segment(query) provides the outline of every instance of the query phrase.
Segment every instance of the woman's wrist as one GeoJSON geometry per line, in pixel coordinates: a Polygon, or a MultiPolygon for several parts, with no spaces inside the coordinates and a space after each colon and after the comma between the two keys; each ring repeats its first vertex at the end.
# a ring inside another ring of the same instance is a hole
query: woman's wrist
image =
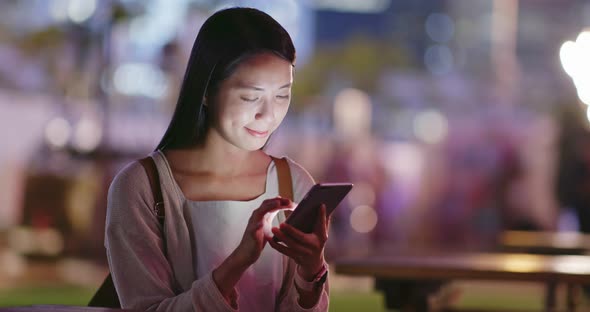
{"type": "Polygon", "coordinates": [[[307,280],[301,275],[298,268],[296,273],[294,279],[295,286],[299,294],[298,302],[300,306],[306,309],[311,308],[317,304],[322,292],[323,286],[327,278],[327,266],[324,262],[319,271],[315,275],[315,276],[307,280]]]}
{"type": "Polygon", "coordinates": [[[239,259],[235,253],[232,253],[224,260],[222,264],[217,267],[213,272],[213,279],[215,283],[220,291],[226,298],[230,296],[234,291],[235,286],[243,274],[249,266],[239,259]]]}
{"type": "Polygon", "coordinates": [[[297,271],[297,272],[301,277],[307,281],[313,281],[319,273],[323,270],[325,266],[325,262],[323,261],[316,265],[306,267],[302,266],[298,266],[297,271]]]}

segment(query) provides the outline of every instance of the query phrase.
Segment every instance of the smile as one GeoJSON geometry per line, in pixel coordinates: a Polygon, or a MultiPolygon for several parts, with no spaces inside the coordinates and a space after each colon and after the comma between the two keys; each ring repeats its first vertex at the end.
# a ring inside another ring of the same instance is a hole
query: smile
{"type": "Polygon", "coordinates": [[[266,137],[268,135],[269,131],[262,131],[264,132],[257,131],[247,128],[246,129],[250,135],[261,138],[266,137]]]}

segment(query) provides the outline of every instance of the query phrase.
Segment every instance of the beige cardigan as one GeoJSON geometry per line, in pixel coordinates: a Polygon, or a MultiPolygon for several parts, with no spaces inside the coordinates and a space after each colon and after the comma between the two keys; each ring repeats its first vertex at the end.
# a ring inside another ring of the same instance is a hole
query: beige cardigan
{"type": "MultiPolygon", "coordinates": [[[[194,270],[193,243],[190,238],[189,230],[183,208],[183,197],[176,191],[172,174],[162,153],[157,151],[152,153],[158,171],[166,213],[165,224],[165,233],[167,254],[165,254],[160,225],[152,210],[154,202],[147,175],[138,161],[130,163],[117,174],[109,188],[106,224],[105,246],[112,276],[123,308],[134,309],[145,311],[235,311],[227,303],[214,283],[211,274],[197,278],[194,270]]],[[[283,284],[277,299],[277,311],[327,311],[329,302],[329,286],[327,281],[318,303],[310,309],[303,309],[298,303],[298,293],[293,284],[297,264],[284,255],[283,267],[284,275],[283,284]]],[[[299,202],[314,182],[309,175],[300,165],[288,159],[293,181],[294,202],[299,202]]]]}

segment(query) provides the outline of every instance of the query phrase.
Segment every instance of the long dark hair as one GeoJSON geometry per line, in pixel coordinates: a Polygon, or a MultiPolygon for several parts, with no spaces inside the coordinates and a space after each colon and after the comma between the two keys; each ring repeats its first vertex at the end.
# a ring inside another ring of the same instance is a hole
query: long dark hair
{"type": "Polygon", "coordinates": [[[201,28],[194,43],[188,63],[174,113],[168,127],[156,150],[192,148],[203,144],[211,122],[210,112],[212,103],[204,105],[205,99],[211,100],[215,95],[222,81],[230,76],[239,64],[248,58],[259,53],[270,52],[294,64],[295,60],[295,49],[292,41],[286,30],[268,14],[252,8],[229,8],[217,12],[207,19],[201,28]]]}

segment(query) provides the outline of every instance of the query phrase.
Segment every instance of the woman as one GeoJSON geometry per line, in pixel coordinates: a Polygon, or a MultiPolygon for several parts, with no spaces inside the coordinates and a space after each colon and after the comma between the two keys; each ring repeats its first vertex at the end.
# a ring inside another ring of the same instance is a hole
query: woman
{"type": "MultiPolygon", "coordinates": [[[[204,23],[194,43],[174,115],[168,129],[156,150],[152,154],[160,178],[166,214],[163,231],[151,208],[154,202],[147,175],[138,162],[131,163],[116,175],[109,190],[106,237],[105,242],[111,272],[123,308],[154,311],[327,311],[329,299],[326,278],[327,267],[323,254],[329,220],[323,206],[313,234],[305,234],[274,219],[272,231],[276,241],[264,234],[263,226],[269,215],[294,206],[290,200],[278,197],[277,170],[270,156],[262,150],[272,132],[280,125],[289,108],[295,50],[288,33],[271,17],[257,9],[233,8],[217,12],[204,23]]],[[[292,178],[294,201],[298,202],[314,182],[307,172],[295,162],[288,160],[292,178]]]]}

